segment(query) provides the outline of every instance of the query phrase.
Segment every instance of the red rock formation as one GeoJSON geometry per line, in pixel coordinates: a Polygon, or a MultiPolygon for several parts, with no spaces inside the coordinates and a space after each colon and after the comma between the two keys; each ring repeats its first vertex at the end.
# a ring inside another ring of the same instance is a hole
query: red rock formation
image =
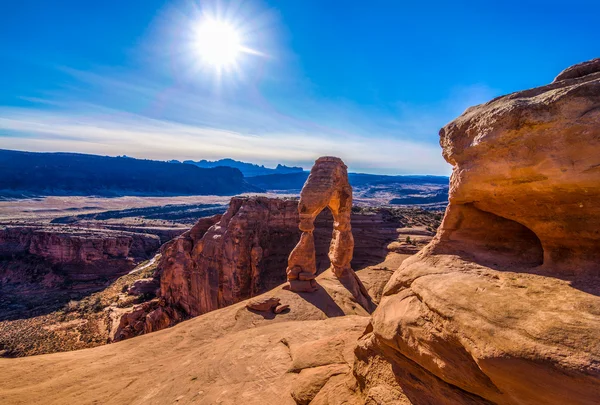
{"type": "Polygon", "coordinates": [[[181,313],[173,308],[166,305],[164,299],[157,298],[144,303],[135,307],[133,311],[122,315],[115,333],[113,340],[119,341],[140,335],[164,329],[177,323],[183,320],[181,313]]]}
{"type": "Polygon", "coordinates": [[[404,262],[390,279],[367,332],[356,349],[355,373],[364,396],[378,403],[410,403],[595,404],[600,396],[600,234],[600,65],[597,60],[567,69],[550,85],[515,93],[472,108],[439,131],[445,159],[453,165],[449,208],[434,240],[422,251],[404,262]]]}
{"type": "Polygon", "coordinates": [[[79,281],[86,281],[121,275],[134,267],[137,262],[151,257],[160,246],[159,237],[152,235],[131,233],[119,231],[53,227],[5,227],[0,230],[0,256],[7,257],[19,257],[30,256],[44,260],[51,265],[60,269],[70,280],[79,281]]]}
{"type": "MultiPolygon", "coordinates": [[[[178,312],[178,318],[183,319],[205,313],[231,304],[267,291],[286,281],[285,269],[289,253],[300,238],[298,206],[298,201],[257,197],[234,197],[225,215],[201,219],[191,230],[163,246],[158,275],[161,281],[160,295],[171,309],[178,312]]],[[[356,236],[355,254],[352,264],[360,268],[383,261],[388,252],[387,246],[403,233],[404,219],[386,208],[351,214],[356,236]]],[[[329,267],[328,250],[334,221],[328,209],[316,218],[314,234],[317,270],[322,271],[329,267]]]]}
{"type": "Polygon", "coordinates": [[[271,311],[277,314],[290,307],[286,304],[282,305],[280,303],[281,299],[277,297],[261,297],[255,299],[249,300],[246,304],[246,308],[256,311],[263,312],[267,312],[271,311]]]}
{"type": "Polygon", "coordinates": [[[281,283],[282,277],[275,273],[275,268],[283,269],[285,265],[282,259],[293,244],[297,235],[295,228],[298,219],[289,208],[293,201],[263,198],[244,198],[236,197],[232,199],[228,210],[217,223],[217,218],[202,220],[187,233],[166,246],[159,266],[161,270],[161,295],[169,305],[179,308],[188,316],[194,316],[229,305],[267,290],[281,283]],[[214,226],[207,227],[212,222],[214,226]]]}
{"type": "Polygon", "coordinates": [[[354,250],[354,241],[351,229],[352,189],[348,181],[347,168],[341,159],[334,157],[322,157],[317,159],[301,192],[298,208],[300,222],[298,227],[302,232],[300,240],[290,254],[286,271],[289,289],[298,292],[314,292],[317,287],[314,279],[317,273],[315,247],[313,232],[315,228],[315,221],[320,212],[327,208],[331,211],[334,220],[332,238],[328,255],[330,260],[333,273],[349,288],[355,298],[368,310],[371,306],[368,293],[350,266],[354,250]]]}

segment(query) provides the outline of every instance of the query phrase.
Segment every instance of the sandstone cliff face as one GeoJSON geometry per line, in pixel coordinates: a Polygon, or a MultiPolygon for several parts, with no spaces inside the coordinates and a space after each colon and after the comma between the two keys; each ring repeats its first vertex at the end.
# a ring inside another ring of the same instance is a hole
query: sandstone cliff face
{"type": "Polygon", "coordinates": [[[420,253],[405,261],[388,282],[381,302],[355,352],[357,359],[354,370],[362,392],[370,403],[458,404],[471,403],[533,404],[594,404],[600,397],[600,273],[600,66],[597,60],[565,71],[551,85],[511,94],[471,108],[439,132],[445,159],[453,165],[449,208],[434,240],[420,253]]]}
{"type": "Polygon", "coordinates": [[[135,262],[150,258],[160,246],[160,241],[158,237],[153,235],[131,233],[118,231],[77,229],[53,227],[40,228],[32,227],[5,227],[0,230],[0,255],[13,261],[22,258],[32,257],[37,258],[45,262],[50,266],[58,270],[69,279],[75,281],[88,281],[122,274],[135,266],[135,262]]]}
{"type": "Polygon", "coordinates": [[[164,248],[163,257],[159,266],[161,270],[161,295],[167,303],[183,310],[186,315],[194,316],[235,303],[281,283],[282,277],[277,274],[275,269],[285,268],[285,264],[280,261],[291,248],[295,235],[294,227],[297,220],[290,208],[290,201],[262,198],[248,199],[250,198],[232,198],[228,211],[220,218],[201,220],[194,226],[190,232],[175,240],[164,248]]]}
{"type": "Polygon", "coordinates": [[[450,190],[451,207],[441,237],[447,241],[467,238],[470,242],[479,239],[457,224],[462,217],[469,218],[478,215],[480,221],[487,223],[503,222],[510,229],[494,231],[495,237],[511,239],[510,231],[515,231],[528,248],[532,265],[543,265],[549,271],[567,274],[591,272],[596,274],[600,260],[600,248],[598,203],[600,196],[600,62],[595,60],[568,69],[549,85],[508,95],[469,109],[460,117],[441,130],[440,139],[445,159],[454,166],[450,190]],[[472,214],[477,209],[480,214],[472,214]]]}

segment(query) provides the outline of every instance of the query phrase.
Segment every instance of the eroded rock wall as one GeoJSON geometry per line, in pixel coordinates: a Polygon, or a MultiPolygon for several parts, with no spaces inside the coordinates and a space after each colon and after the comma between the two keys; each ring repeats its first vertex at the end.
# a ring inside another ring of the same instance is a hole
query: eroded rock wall
{"type": "Polygon", "coordinates": [[[137,262],[150,258],[158,249],[160,245],[159,237],[152,235],[106,230],[92,230],[73,228],[47,227],[42,228],[34,227],[5,227],[0,230],[0,256],[4,257],[5,262],[31,258],[39,259],[58,271],[69,280],[76,281],[96,280],[101,278],[118,276],[133,268],[137,262]]]}
{"type": "Polygon", "coordinates": [[[453,166],[448,210],[435,238],[425,249],[405,261],[386,285],[381,303],[373,315],[371,324],[357,346],[354,372],[363,396],[373,403],[454,404],[477,403],[526,404],[595,404],[600,396],[600,231],[600,64],[597,60],[565,70],[551,85],[506,95],[472,108],[439,131],[444,158],[453,166]]]}

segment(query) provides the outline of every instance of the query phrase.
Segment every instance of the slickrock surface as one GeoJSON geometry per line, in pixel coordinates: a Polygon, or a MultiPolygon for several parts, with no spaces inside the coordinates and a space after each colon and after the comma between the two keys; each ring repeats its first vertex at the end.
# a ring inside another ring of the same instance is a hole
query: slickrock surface
{"type": "Polygon", "coordinates": [[[459,404],[472,403],[529,404],[596,404],[600,395],[600,189],[600,66],[596,61],[564,71],[553,84],[504,96],[472,108],[440,131],[444,158],[453,165],[450,192],[450,204],[438,233],[429,246],[403,263],[386,285],[381,303],[373,315],[372,322],[356,349],[357,360],[354,370],[367,403],[459,404]]]}
{"type": "Polygon", "coordinates": [[[321,157],[315,161],[308,178],[302,189],[298,206],[299,218],[299,228],[302,232],[299,242],[290,254],[286,271],[288,283],[286,287],[293,291],[312,292],[318,288],[314,278],[317,272],[315,245],[313,233],[317,216],[327,207],[331,212],[333,217],[333,232],[328,256],[330,260],[332,271],[352,293],[366,310],[371,310],[372,306],[371,300],[366,290],[354,273],[350,265],[354,251],[354,240],[351,228],[352,196],[352,188],[348,181],[347,167],[340,158],[333,157],[321,157]]]}
{"type": "MultiPolygon", "coordinates": [[[[310,403],[314,404],[339,403],[347,399],[354,401],[352,395],[335,391],[341,385],[352,384],[353,349],[368,323],[368,315],[329,269],[316,278],[321,288],[313,293],[293,293],[279,287],[260,297],[274,297],[289,305],[291,310],[278,314],[248,311],[245,301],[202,315],[165,330],[106,346],[72,352],[13,359],[0,359],[0,404],[28,404],[32,403],[59,404],[67,403],[138,404],[192,403],[201,404],[246,404],[250,405],[310,403]]],[[[392,253],[388,261],[379,267],[356,272],[373,295],[378,294],[391,273],[383,268],[399,263],[406,257],[392,253]]],[[[352,405],[360,402],[345,402],[352,405]]]]}

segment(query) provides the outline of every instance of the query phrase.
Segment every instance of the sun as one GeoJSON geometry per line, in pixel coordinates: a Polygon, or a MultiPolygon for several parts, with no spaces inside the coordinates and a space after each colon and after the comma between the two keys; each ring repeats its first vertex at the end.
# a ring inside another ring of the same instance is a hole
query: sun
{"type": "Polygon", "coordinates": [[[195,48],[203,62],[218,69],[226,68],[230,66],[235,65],[244,49],[240,34],[235,27],[226,22],[211,18],[205,18],[199,22],[195,30],[195,48]]]}

